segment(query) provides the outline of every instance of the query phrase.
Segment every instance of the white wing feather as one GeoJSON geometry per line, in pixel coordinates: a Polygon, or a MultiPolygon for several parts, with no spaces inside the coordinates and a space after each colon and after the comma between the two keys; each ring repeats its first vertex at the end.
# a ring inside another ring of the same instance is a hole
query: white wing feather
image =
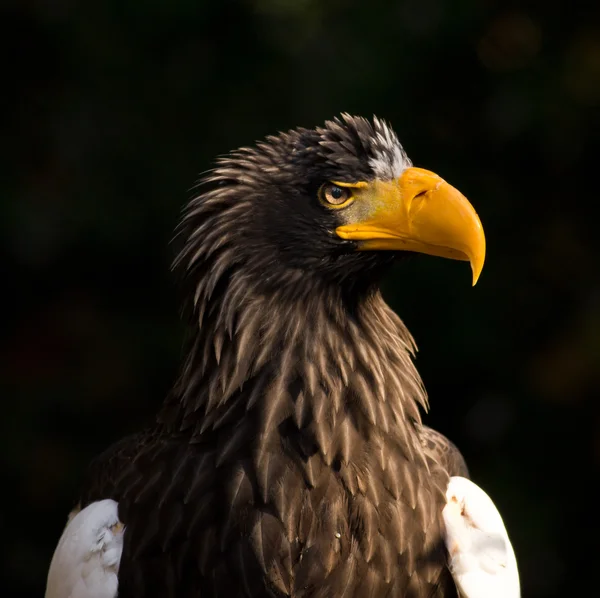
{"type": "Polygon", "coordinates": [[[513,548],[500,515],[492,500],[482,489],[466,478],[456,476],[451,478],[446,494],[447,502],[443,514],[446,530],[446,543],[449,555],[449,565],[459,591],[464,598],[520,598],[520,584],[517,564],[513,548]]]}
{"type": "Polygon", "coordinates": [[[52,559],[48,575],[45,598],[115,598],[117,594],[119,564],[122,552],[124,529],[118,518],[118,506],[115,501],[107,499],[93,503],[70,518],[60,539],[52,559]]]}

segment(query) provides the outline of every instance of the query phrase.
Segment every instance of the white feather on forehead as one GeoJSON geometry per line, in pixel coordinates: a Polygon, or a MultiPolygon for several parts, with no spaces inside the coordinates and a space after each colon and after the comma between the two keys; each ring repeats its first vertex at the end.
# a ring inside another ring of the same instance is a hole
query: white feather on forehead
{"type": "Polygon", "coordinates": [[[412,163],[406,154],[399,141],[394,131],[390,128],[386,122],[381,120],[374,116],[375,137],[373,141],[373,156],[369,159],[369,163],[376,177],[382,180],[392,180],[398,178],[406,168],[412,167],[412,163]]]}

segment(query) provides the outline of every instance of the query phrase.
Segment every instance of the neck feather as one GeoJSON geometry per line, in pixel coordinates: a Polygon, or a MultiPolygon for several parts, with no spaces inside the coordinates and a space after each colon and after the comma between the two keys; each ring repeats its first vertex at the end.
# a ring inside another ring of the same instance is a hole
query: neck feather
{"type": "Polygon", "coordinates": [[[420,421],[419,405],[427,410],[427,398],[412,359],[415,349],[413,339],[402,322],[383,300],[379,291],[370,291],[359,301],[346,299],[338,289],[311,284],[297,275],[298,285],[288,284],[267,294],[254,288],[241,270],[220,270],[224,280],[204,277],[196,290],[193,317],[194,332],[189,352],[176,387],[162,410],[159,421],[173,430],[191,430],[195,442],[207,441],[221,430],[237,426],[243,420],[256,427],[257,449],[259,453],[278,435],[292,432],[304,451],[319,451],[327,462],[348,461],[351,448],[348,444],[354,436],[369,440],[377,434],[394,439],[411,453],[415,442],[413,424],[420,421]],[[338,427],[349,427],[348,433],[339,434],[338,427]]]}

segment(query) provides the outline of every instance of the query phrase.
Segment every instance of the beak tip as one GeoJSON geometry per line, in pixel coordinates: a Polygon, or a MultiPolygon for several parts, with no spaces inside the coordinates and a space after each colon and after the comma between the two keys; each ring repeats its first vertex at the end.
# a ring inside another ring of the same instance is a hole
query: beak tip
{"type": "Polygon", "coordinates": [[[477,283],[480,277],[481,273],[483,269],[484,261],[483,259],[471,259],[470,261],[472,273],[472,286],[474,287],[477,283]]]}

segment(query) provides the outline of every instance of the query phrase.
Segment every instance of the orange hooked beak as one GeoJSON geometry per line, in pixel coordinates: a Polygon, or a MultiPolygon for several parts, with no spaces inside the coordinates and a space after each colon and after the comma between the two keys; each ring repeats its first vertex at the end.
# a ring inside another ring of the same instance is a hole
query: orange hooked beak
{"type": "Polygon", "coordinates": [[[410,167],[405,170],[399,178],[391,181],[376,180],[368,183],[334,183],[341,186],[352,188],[354,197],[352,204],[345,209],[342,217],[346,222],[335,230],[340,238],[358,241],[358,250],[404,250],[470,262],[473,276],[473,286],[477,282],[484,265],[486,245],[482,224],[474,208],[460,192],[434,173],[420,168],[410,167]]]}

